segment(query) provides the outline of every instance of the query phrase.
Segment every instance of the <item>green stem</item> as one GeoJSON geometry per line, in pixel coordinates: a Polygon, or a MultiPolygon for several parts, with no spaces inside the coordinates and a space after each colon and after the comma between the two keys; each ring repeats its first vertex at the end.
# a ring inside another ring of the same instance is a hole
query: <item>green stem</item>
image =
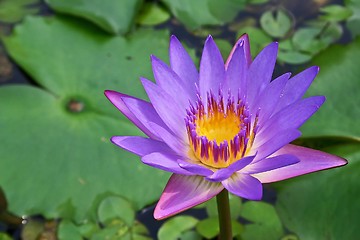
{"type": "Polygon", "coordinates": [[[232,232],[231,219],[229,202],[228,191],[224,188],[217,196],[217,202],[219,219],[220,235],[220,240],[231,240],[232,238],[232,232]]]}

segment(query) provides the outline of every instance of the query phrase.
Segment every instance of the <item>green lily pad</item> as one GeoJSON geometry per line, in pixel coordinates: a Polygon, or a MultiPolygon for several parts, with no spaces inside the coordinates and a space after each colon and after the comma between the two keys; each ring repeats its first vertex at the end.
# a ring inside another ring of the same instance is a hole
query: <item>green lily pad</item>
{"type": "Polygon", "coordinates": [[[162,7],[155,3],[145,3],[142,8],[138,16],[137,17],[136,22],[142,25],[150,25],[148,26],[157,25],[166,22],[170,17],[170,13],[167,11],[162,7]]]}
{"type": "Polygon", "coordinates": [[[161,227],[158,232],[158,239],[161,240],[175,240],[185,232],[195,227],[199,220],[191,216],[176,216],[166,221],[161,227]]]}
{"type": "Polygon", "coordinates": [[[221,25],[225,23],[229,22],[234,19],[241,9],[245,7],[246,0],[225,0],[221,1],[215,0],[199,0],[195,1],[191,0],[184,0],[180,1],[176,0],[160,0],[165,4],[166,4],[175,17],[181,21],[188,29],[193,30],[205,25],[221,25]]]}
{"type": "Polygon", "coordinates": [[[320,10],[324,15],[321,16],[322,19],[329,21],[335,21],[335,22],[339,21],[343,21],[347,19],[352,15],[352,11],[350,9],[340,5],[332,4],[334,5],[329,5],[321,8],[320,10]]]}
{"type": "Polygon", "coordinates": [[[313,21],[309,27],[300,28],[293,34],[292,40],[295,50],[301,51],[305,53],[308,53],[314,56],[338,40],[342,35],[343,31],[341,26],[337,22],[333,22],[313,21]]]}
{"type": "Polygon", "coordinates": [[[73,239],[74,240],[81,240],[83,239],[81,234],[78,228],[75,224],[70,221],[66,220],[64,220],[59,224],[58,233],[58,239],[61,240],[73,239]]]}
{"type": "Polygon", "coordinates": [[[247,220],[253,223],[245,225],[243,233],[241,235],[243,240],[260,240],[265,238],[269,240],[275,240],[279,239],[284,234],[282,225],[278,215],[274,207],[270,204],[263,202],[247,201],[249,202],[244,203],[241,212],[241,216],[247,220]]]}
{"type": "Polygon", "coordinates": [[[40,2],[39,0],[3,0],[1,1],[0,2],[0,21],[2,22],[13,23],[21,21],[26,15],[31,14],[35,14],[39,11],[39,7],[34,4],[36,4],[40,2]]]}
{"type": "Polygon", "coordinates": [[[143,0],[123,0],[119,1],[109,0],[102,1],[92,0],[46,0],[47,3],[54,9],[59,12],[76,16],[81,17],[90,21],[107,31],[114,34],[124,34],[128,32],[131,28],[134,22],[136,14],[139,10],[143,0]]]}
{"type": "Polygon", "coordinates": [[[269,35],[273,37],[284,37],[290,30],[292,26],[292,20],[290,16],[286,11],[279,9],[275,11],[271,10],[267,11],[261,16],[260,21],[261,26],[264,31],[269,35]]]}
{"type": "Polygon", "coordinates": [[[346,7],[352,11],[352,16],[348,19],[347,20],[346,25],[348,29],[349,29],[353,37],[354,38],[359,35],[360,35],[360,27],[359,29],[360,21],[360,1],[356,0],[345,0],[344,3],[346,7]]]}
{"type": "Polygon", "coordinates": [[[128,201],[121,197],[115,196],[111,196],[106,198],[101,202],[101,203],[99,207],[98,212],[99,221],[104,224],[107,225],[115,218],[119,218],[123,220],[129,227],[133,225],[135,217],[135,211],[134,211],[132,206],[131,205],[128,201]]]}
{"type": "Polygon", "coordinates": [[[307,137],[312,136],[330,136],[347,137],[360,140],[360,126],[357,120],[360,119],[360,108],[358,103],[360,102],[360,85],[359,83],[360,69],[357,64],[360,60],[360,39],[358,39],[346,46],[333,46],[313,59],[312,64],[320,66],[320,72],[308,91],[308,95],[325,95],[327,99],[323,106],[319,110],[302,128],[303,135],[307,137]]]}
{"type": "Polygon", "coordinates": [[[141,163],[139,158],[111,144],[109,138],[114,135],[140,135],[139,131],[114,107],[110,104],[103,94],[104,89],[112,89],[140,97],[145,95],[137,77],[141,76],[150,77],[151,71],[149,55],[154,54],[163,59],[167,57],[168,35],[167,31],[140,31],[126,37],[112,37],[84,23],[75,23],[62,18],[45,18],[35,17],[29,18],[15,29],[13,35],[4,39],[5,44],[10,55],[42,88],[19,85],[0,88],[0,126],[2,139],[0,151],[0,181],[9,203],[9,210],[20,215],[36,214],[40,213],[49,218],[60,217],[72,218],[76,221],[87,219],[95,221],[98,203],[104,196],[115,195],[125,196],[133,205],[135,211],[155,201],[159,197],[169,175],[163,171],[157,170],[141,163]]]}
{"type": "Polygon", "coordinates": [[[360,205],[358,201],[360,197],[360,188],[358,187],[360,167],[360,143],[350,143],[345,146],[341,145],[329,148],[324,150],[341,156],[346,158],[349,162],[347,166],[322,172],[312,174],[300,177],[284,182],[279,190],[278,199],[276,206],[283,223],[289,230],[297,234],[300,239],[315,239],[319,240],[334,239],[355,239],[360,235],[360,230],[357,224],[360,220],[360,205]]]}
{"type": "Polygon", "coordinates": [[[289,64],[302,64],[306,62],[310,61],[313,56],[311,54],[297,50],[295,48],[291,40],[289,39],[288,39],[283,41],[279,42],[279,47],[278,60],[289,64]]]}

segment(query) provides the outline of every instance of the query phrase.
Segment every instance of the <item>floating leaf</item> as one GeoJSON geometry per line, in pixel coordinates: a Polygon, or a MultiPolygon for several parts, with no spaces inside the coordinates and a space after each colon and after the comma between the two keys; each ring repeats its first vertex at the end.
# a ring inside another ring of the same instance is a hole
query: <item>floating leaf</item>
{"type": "Polygon", "coordinates": [[[66,220],[64,220],[60,222],[58,232],[58,239],[61,240],[66,240],[70,239],[75,240],[81,240],[83,239],[81,234],[79,230],[75,224],[70,221],[66,220]]]}
{"type": "Polygon", "coordinates": [[[82,224],[78,226],[77,225],[78,230],[83,237],[87,239],[88,239],[94,234],[100,230],[100,227],[96,224],[93,222],[86,222],[82,224]]]}
{"type": "Polygon", "coordinates": [[[346,23],[347,28],[349,29],[351,33],[353,38],[354,38],[359,35],[360,35],[360,27],[359,29],[360,21],[360,1],[356,0],[345,0],[344,2],[346,7],[352,11],[352,16],[349,18],[348,19],[346,23]]]}
{"type": "Polygon", "coordinates": [[[134,33],[126,38],[110,36],[83,22],[72,22],[62,18],[45,18],[35,17],[29,18],[15,29],[13,35],[4,39],[8,51],[14,60],[43,88],[18,85],[0,88],[0,125],[2,140],[0,151],[2,158],[0,162],[0,181],[9,201],[9,210],[19,215],[43,214],[48,218],[66,217],[80,221],[87,219],[95,221],[98,204],[95,200],[101,200],[103,195],[123,195],[132,202],[134,209],[138,210],[156,200],[160,195],[168,176],[164,171],[158,171],[141,163],[139,158],[116,147],[108,139],[113,135],[140,135],[139,131],[109,103],[102,93],[106,89],[112,89],[140,97],[145,97],[138,76],[150,77],[151,69],[149,55],[154,54],[166,60],[168,41],[168,32],[162,31],[146,30],[134,33]]]}
{"type": "Polygon", "coordinates": [[[299,29],[294,34],[292,38],[293,45],[295,50],[301,51],[310,54],[314,56],[322,50],[326,49],[329,45],[337,41],[341,37],[342,33],[342,29],[340,25],[336,23],[324,22],[312,22],[311,26],[299,29]]]}
{"type": "Polygon", "coordinates": [[[2,22],[13,23],[21,21],[26,15],[31,14],[35,14],[39,11],[39,7],[34,5],[40,2],[39,0],[1,0],[0,3],[0,21],[2,22]]]}
{"type": "Polygon", "coordinates": [[[288,13],[283,10],[279,9],[275,11],[271,10],[267,11],[261,16],[260,20],[260,24],[263,30],[268,34],[273,37],[283,37],[290,31],[292,24],[292,20],[288,13]]]}
{"type": "Polygon", "coordinates": [[[143,6],[136,20],[136,22],[142,25],[148,25],[150,26],[160,24],[165,22],[170,18],[170,14],[163,8],[157,4],[155,3],[150,3],[146,2],[143,6]]]}
{"type": "Polygon", "coordinates": [[[325,14],[321,16],[321,20],[322,19],[329,21],[335,21],[335,22],[339,21],[343,21],[347,19],[352,15],[352,11],[349,9],[343,6],[333,4],[335,5],[328,5],[324,7],[320,8],[320,12],[324,13],[325,14]]]}
{"type": "Polygon", "coordinates": [[[127,225],[128,226],[132,226],[134,222],[135,217],[135,213],[132,206],[131,205],[128,201],[121,197],[115,196],[110,196],[101,201],[98,211],[98,215],[99,219],[100,222],[105,224],[109,223],[109,221],[115,218],[119,218],[123,220],[127,225]]]}
{"type": "Polygon", "coordinates": [[[105,30],[111,33],[118,34],[124,34],[128,32],[134,22],[135,17],[137,13],[141,6],[142,0],[123,0],[119,1],[107,0],[103,1],[93,0],[46,0],[47,3],[58,12],[64,13],[84,18],[94,23],[105,30]]]}
{"type": "Polygon", "coordinates": [[[161,240],[176,240],[182,233],[195,227],[198,222],[199,221],[195,218],[190,216],[176,216],[166,221],[161,227],[158,232],[158,239],[161,240]]]}
{"type": "Polygon", "coordinates": [[[193,30],[205,25],[221,25],[232,20],[237,15],[240,10],[244,8],[246,1],[244,0],[226,0],[222,1],[214,0],[199,0],[195,1],[191,0],[184,0],[180,1],[176,0],[160,0],[166,4],[175,17],[181,21],[187,28],[193,30]]]}
{"type": "Polygon", "coordinates": [[[244,240],[255,240],[259,239],[260,240],[265,238],[269,240],[276,240],[280,238],[283,234],[283,230],[281,222],[276,212],[274,207],[270,204],[263,202],[247,201],[249,202],[244,203],[241,213],[241,216],[247,220],[253,222],[252,224],[245,225],[243,233],[241,235],[244,240]]]}
{"type": "Polygon", "coordinates": [[[212,217],[214,218],[208,218],[200,221],[196,226],[196,231],[200,233],[201,235],[207,239],[210,239],[216,237],[219,233],[220,230],[219,225],[219,219],[216,217],[212,217]]]}
{"type": "Polygon", "coordinates": [[[302,64],[306,62],[310,61],[313,56],[311,54],[295,49],[294,45],[290,39],[286,39],[286,40],[279,42],[279,46],[278,59],[280,62],[282,61],[289,64],[302,64]]]}
{"type": "Polygon", "coordinates": [[[360,138],[360,127],[356,120],[360,118],[360,106],[359,108],[360,97],[359,93],[360,89],[359,79],[360,71],[358,64],[360,60],[360,39],[358,39],[346,46],[333,46],[312,60],[312,64],[320,66],[320,72],[308,91],[308,95],[325,95],[327,99],[323,106],[319,110],[302,128],[303,135],[307,137],[312,136],[337,136],[353,138],[359,140],[360,138]]]}
{"type": "Polygon", "coordinates": [[[360,143],[351,143],[346,145],[341,145],[323,150],[345,157],[350,162],[347,166],[340,168],[308,175],[297,178],[283,183],[279,191],[276,207],[281,217],[282,221],[287,228],[298,235],[300,239],[315,239],[319,240],[334,239],[356,239],[360,234],[360,230],[357,224],[360,220],[360,204],[357,202],[360,197],[360,188],[358,187],[360,167],[360,143]]]}
{"type": "Polygon", "coordinates": [[[129,233],[129,228],[121,221],[114,221],[113,224],[101,229],[93,234],[90,239],[93,240],[102,240],[106,239],[117,240],[132,240],[130,232],[129,233]]]}

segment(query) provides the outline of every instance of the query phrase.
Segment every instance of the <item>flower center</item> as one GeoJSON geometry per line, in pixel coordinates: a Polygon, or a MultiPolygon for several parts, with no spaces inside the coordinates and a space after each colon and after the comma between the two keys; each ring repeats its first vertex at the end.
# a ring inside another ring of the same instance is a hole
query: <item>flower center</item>
{"type": "Polygon", "coordinates": [[[204,164],[216,168],[224,168],[243,157],[250,149],[254,139],[257,127],[257,116],[252,126],[249,112],[245,102],[238,97],[237,101],[234,101],[234,97],[228,96],[226,107],[224,104],[222,93],[219,93],[217,100],[212,93],[207,95],[207,105],[206,109],[201,98],[198,99],[194,107],[192,104],[187,112],[186,123],[187,131],[192,153],[196,158],[204,164]]]}

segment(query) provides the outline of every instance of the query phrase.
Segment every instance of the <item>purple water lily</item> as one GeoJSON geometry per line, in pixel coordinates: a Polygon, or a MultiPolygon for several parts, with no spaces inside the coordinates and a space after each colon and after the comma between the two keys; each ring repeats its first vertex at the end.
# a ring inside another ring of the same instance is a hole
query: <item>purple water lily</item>
{"type": "Polygon", "coordinates": [[[176,37],[172,36],[170,42],[170,67],[155,56],[151,57],[153,71],[156,84],[144,78],[140,78],[151,102],[146,101],[113,91],[105,91],[106,96],[120,111],[148,136],[116,136],[111,139],[113,143],[140,156],[143,163],[173,173],[168,182],[156,207],[154,214],[155,219],[162,219],[192,207],[210,199],[226,188],[231,193],[250,200],[260,200],[262,196],[262,183],[274,182],[305,174],[347,164],[346,160],[323,152],[289,144],[301,135],[298,129],[306,120],[318,110],[325,100],[325,96],[302,97],[319,71],[318,67],[311,67],[291,78],[288,72],[271,81],[273,71],[277,55],[278,43],[273,43],[265,47],[252,61],[247,34],[243,35],[235,45],[225,64],[219,50],[210,35],[206,40],[201,59],[199,73],[190,57],[176,37]]]}

